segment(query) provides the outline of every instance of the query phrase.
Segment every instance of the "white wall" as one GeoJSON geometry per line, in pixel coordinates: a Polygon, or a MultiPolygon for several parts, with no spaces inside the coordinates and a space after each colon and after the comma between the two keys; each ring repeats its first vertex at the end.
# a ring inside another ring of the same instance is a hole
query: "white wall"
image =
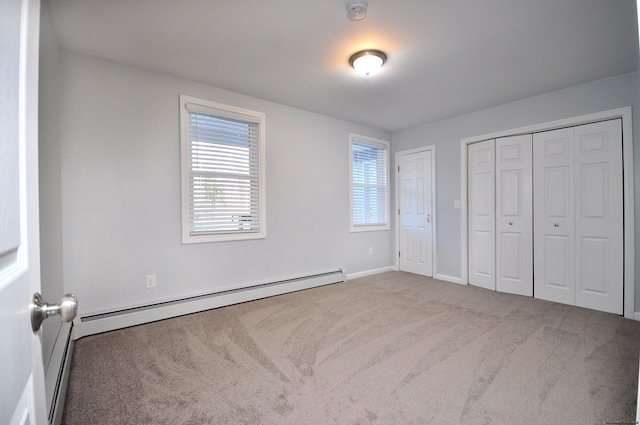
{"type": "MultiPolygon", "coordinates": [[[[349,163],[348,134],[352,132],[388,140],[391,134],[368,127],[285,106],[162,74],[158,74],[62,50],[59,99],[45,99],[49,107],[58,110],[62,214],[62,255],[65,291],[75,293],[79,298],[79,311],[81,315],[223,290],[231,286],[270,282],[281,279],[342,268],[351,274],[393,265],[391,231],[349,233],[349,163]],[[181,245],[181,233],[179,119],[179,94],[186,94],[266,113],[267,199],[267,239],[261,240],[181,245]],[[157,274],[157,288],[145,289],[146,274],[157,274]],[[371,245],[375,255],[367,255],[371,245]]],[[[54,177],[57,158],[45,158],[43,167],[51,167],[50,175],[54,177]]]]}
{"type": "MultiPolygon", "coordinates": [[[[625,106],[634,107],[634,130],[636,191],[640,188],[639,151],[640,122],[635,110],[640,104],[640,72],[601,80],[397,132],[391,136],[382,131],[165,75],[154,73],[62,50],[55,62],[60,84],[54,86],[55,74],[43,76],[54,95],[44,96],[41,110],[49,110],[47,116],[58,118],[45,126],[44,137],[49,144],[41,156],[42,185],[51,189],[40,197],[50,197],[51,225],[48,236],[49,264],[56,280],[64,278],[64,290],[79,295],[81,315],[220,290],[235,285],[259,283],[341,267],[352,273],[391,266],[395,261],[392,232],[349,233],[348,170],[348,132],[392,140],[392,153],[425,145],[437,146],[437,273],[460,278],[460,211],[453,208],[454,200],[460,199],[460,139],[625,106]],[[266,113],[267,149],[267,218],[268,236],[266,240],[184,245],[180,242],[180,190],[178,94],[187,94],[266,113]],[[158,288],[146,290],[143,276],[154,273],[158,278],[158,288]],[[61,208],[60,225],[56,225],[56,210],[61,208]],[[55,272],[55,261],[62,261],[63,267],[55,272]],[[374,247],[374,256],[368,256],[368,246],[374,247]]],[[[640,244],[636,238],[636,264],[640,266],[640,244]]],[[[636,286],[636,305],[640,307],[640,285],[636,286]]],[[[640,215],[637,207],[636,226],[640,215]]]]}
{"type": "MultiPolygon", "coordinates": [[[[633,112],[635,197],[636,201],[635,222],[636,229],[640,221],[640,144],[640,115],[637,111],[640,106],[640,73],[637,72],[593,82],[529,98],[503,105],[393,133],[392,138],[392,152],[396,152],[427,145],[436,145],[437,225],[437,273],[461,278],[460,210],[454,209],[454,200],[460,200],[460,139],[516,128],[622,107],[632,106],[633,112]]],[[[640,242],[635,238],[636,270],[640,270],[640,242]]],[[[635,295],[636,312],[640,305],[640,283],[636,283],[635,295]]]]}

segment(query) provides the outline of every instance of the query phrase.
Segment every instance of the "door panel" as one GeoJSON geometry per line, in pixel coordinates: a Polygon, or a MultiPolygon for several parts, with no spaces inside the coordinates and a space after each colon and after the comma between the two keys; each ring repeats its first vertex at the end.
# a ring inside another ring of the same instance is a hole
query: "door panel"
{"type": "Polygon", "coordinates": [[[579,264],[581,264],[580,282],[579,286],[582,292],[589,292],[594,295],[606,296],[609,288],[607,277],[611,271],[607,260],[610,256],[609,249],[609,242],[608,238],[581,237],[579,244],[579,264]]]}
{"type": "Polygon", "coordinates": [[[533,148],[534,226],[534,291],[535,297],[567,304],[575,304],[575,246],[574,213],[574,144],[573,128],[569,128],[533,134],[533,148]]]}
{"type": "Polygon", "coordinates": [[[496,140],[490,140],[468,145],[468,182],[469,204],[468,210],[469,224],[469,283],[478,286],[492,290],[496,290],[495,265],[495,155],[494,149],[496,140]]]}
{"type": "MultiPolygon", "coordinates": [[[[512,261],[511,258],[520,258],[523,245],[521,234],[510,232],[501,232],[499,239],[499,245],[501,248],[498,261],[499,267],[499,278],[513,281],[518,280],[518,281],[522,280],[523,273],[521,269],[521,261],[512,261]]],[[[499,292],[501,287],[496,287],[499,292]]]]}
{"type": "Polygon", "coordinates": [[[500,202],[498,206],[499,216],[506,217],[519,217],[523,214],[522,207],[522,200],[523,180],[522,170],[508,170],[500,169],[499,164],[497,172],[499,176],[498,182],[500,202]]]}
{"type": "MultiPolygon", "coordinates": [[[[494,237],[493,232],[478,230],[475,233],[475,243],[478,251],[474,254],[476,257],[475,266],[475,275],[488,280],[493,280],[493,253],[494,237]]],[[[488,289],[493,289],[495,288],[488,287],[488,289]]]]}
{"type": "MultiPolygon", "coordinates": [[[[572,297],[571,291],[573,291],[572,273],[572,269],[566,259],[573,255],[572,248],[573,242],[569,237],[562,235],[546,235],[544,239],[544,250],[542,258],[546,267],[544,278],[547,286],[555,291],[561,291],[557,298],[566,297],[565,303],[571,303],[572,297]]],[[[537,295],[538,299],[542,297],[537,295]]]]}
{"type": "Polygon", "coordinates": [[[576,153],[576,200],[576,241],[577,245],[576,262],[576,305],[617,314],[623,314],[623,231],[622,160],[622,140],[620,119],[575,127],[576,153]]]}
{"type": "Polygon", "coordinates": [[[496,290],[504,292],[528,296],[533,296],[532,210],[532,134],[496,139],[496,231],[497,235],[496,244],[496,290]]]}
{"type": "Polygon", "coordinates": [[[403,229],[403,239],[404,243],[402,244],[401,253],[404,252],[405,261],[409,263],[414,263],[413,246],[412,242],[414,229],[410,226],[404,226],[403,229]]]}
{"type": "Polygon", "coordinates": [[[543,172],[544,202],[545,207],[544,216],[549,219],[554,219],[571,220],[573,199],[572,193],[569,186],[573,180],[573,166],[569,164],[560,166],[546,166],[543,172]]]}
{"type": "Polygon", "coordinates": [[[0,424],[43,424],[47,422],[44,392],[44,377],[40,337],[31,330],[29,303],[33,293],[40,290],[38,207],[38,163],[37,159],[38,135],[38,57],[40,4],[38,0],[0,0],[0,15],[3,49],[0,59],[0,237],[0,333],[3,338],[0,348],[0,363],[3,369],[0,391],[0,424]]]}
{"type": "Polygon", "coordinates": [[[429,276],[433,276],[433,233],[432,186],[433,158],[430,149],[416,153],[400,155],[398,159],[399,171],[398,175],[400,191],[399,195],[400,213],[400,270],[429,276]]]}

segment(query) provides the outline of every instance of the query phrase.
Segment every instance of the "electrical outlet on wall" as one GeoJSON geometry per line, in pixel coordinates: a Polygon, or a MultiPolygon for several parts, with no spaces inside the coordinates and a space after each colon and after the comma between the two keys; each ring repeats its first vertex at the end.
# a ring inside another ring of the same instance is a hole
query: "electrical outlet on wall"
{"type": "Polygon", "coordinates": [[[156,287],[157,282],[156,279],[156,275],[152,274],[153,275],[147,275],[146,278],[146,288],[152,288],[156,287]]]}
{"type": "Polygon", "coordinates": [[[368,255],[372,256],[370,255],[373,255],[373,247],[369,247],[368,254],[368,255]]]}

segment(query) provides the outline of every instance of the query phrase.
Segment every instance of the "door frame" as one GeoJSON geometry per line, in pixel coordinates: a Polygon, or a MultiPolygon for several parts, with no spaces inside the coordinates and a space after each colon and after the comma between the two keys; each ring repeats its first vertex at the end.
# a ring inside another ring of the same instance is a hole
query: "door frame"
{"type": "Polygon", "coordinates": [[[467,168],[467,149],[469,144],[489,139],[553,130],[566,127],[570,127],[613,119],[621,119],[622,124],[623,154],[623,194],[624,202],[623,209],[624,231],[624,318],[635,319],[634,305],[635,301],[635,280],[634,218],[633,142],[631,106],[616,109],[523,127],[488,134],[461,139],[461,280],[461,284],[468,285],[468,222],[467,211],[468,207],[467,168]]]}
{"type": "Polygon", "coordinates": [[[438,279],[436,258],[437,232],[437,207],[436,202],[437,198],[436,193],[436,149],[435,145],[430,145],[422,147],[396,152],[394,161],[394,183],[395,197],[394,201],[395,209],[393,214],[395,218],[395,252],[398,252],[398,256],[394,256],[394,270],[400,270],[399,256],[400,230],[400,223],[398,211],[399,207],[399,157],[403,155],[408,155],[427,151],[431,151],[431,178],[432,232],[432,277],[438,279]]]}

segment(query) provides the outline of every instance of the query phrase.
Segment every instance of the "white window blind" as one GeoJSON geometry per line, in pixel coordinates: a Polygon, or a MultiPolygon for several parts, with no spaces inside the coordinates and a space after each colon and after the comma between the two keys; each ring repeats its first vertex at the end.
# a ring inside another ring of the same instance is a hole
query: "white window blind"
{"type": "Polygon", "coordinates": [[[185,102],[186,114],[186,144],[183,140],[183,153],[186,157],[186,186],[188,196],[183,198],[189,205],[183,205],[183,214],[187,215],[188,229],[183,229],[183,238],[190,242],[196,241],[201,236],[208,236],[207,240],[219,240],[258,237],[265,237],[262,227],[261,166],[261,141],[262,121],[260,115],[248,115],[237,110],[214,108],[196,103],[185,102]]]}
{"type": "Polygon", "coordinates": [[[351,184],[352,224],[352,230],[376,230],[389,228],[388,219],[388,143],[360,136],[351,135],[351,171],[352,180],[351,184]]]}

